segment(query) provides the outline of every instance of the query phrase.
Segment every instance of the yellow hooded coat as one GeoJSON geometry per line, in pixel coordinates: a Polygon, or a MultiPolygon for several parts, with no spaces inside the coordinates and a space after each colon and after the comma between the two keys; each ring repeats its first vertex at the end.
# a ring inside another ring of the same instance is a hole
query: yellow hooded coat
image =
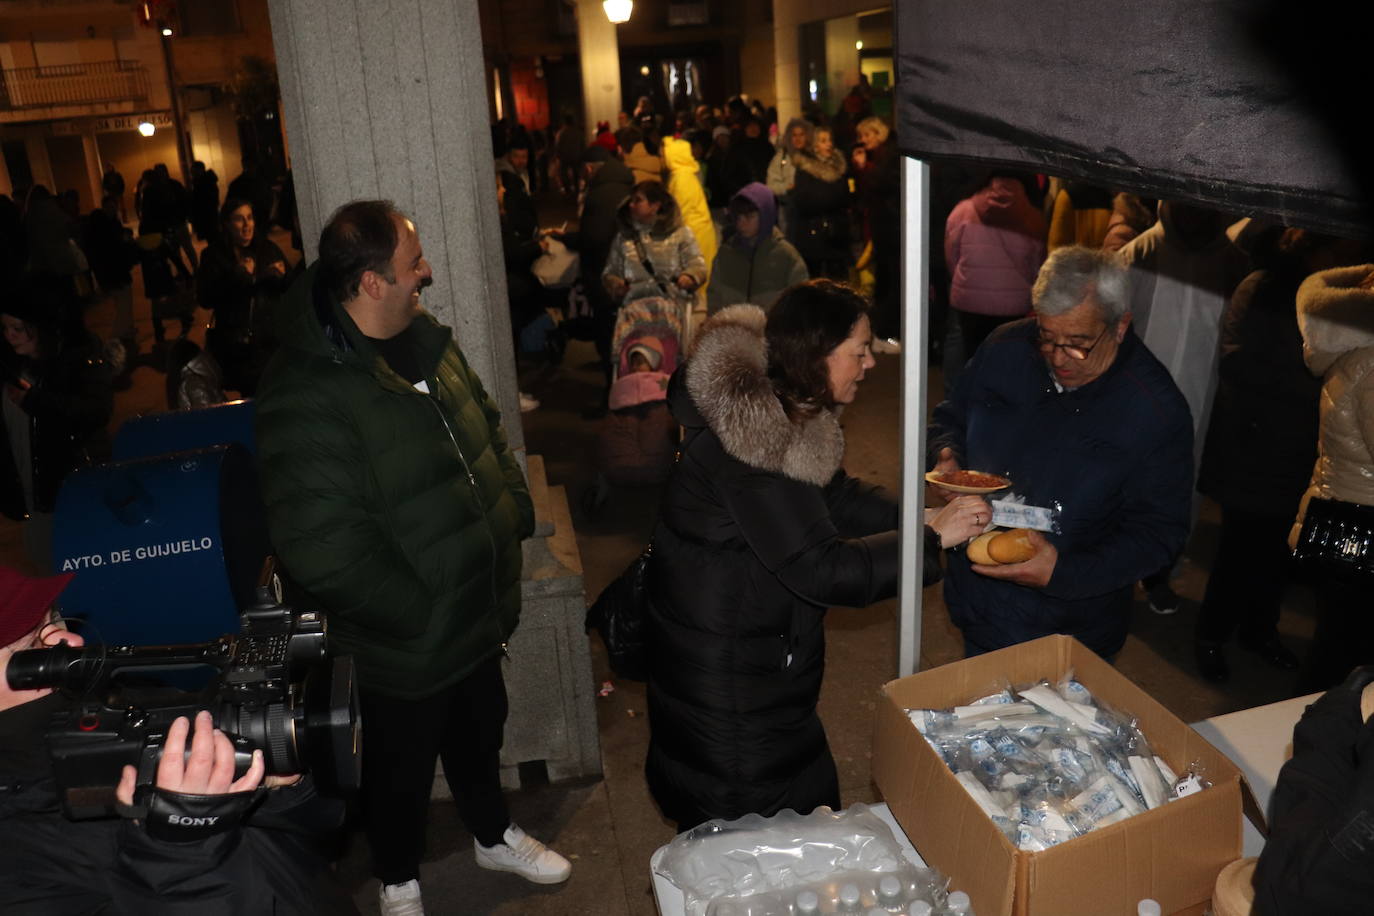
{"type": "Polygon", "coordinates": [[[671,137],[663,139],[662,154],[668,172],[667,189],[677,203],[684,223],[691,229],[708,267],[713,264],[718,247],[717,237],[699,175],[699,166],[693,156],[689,142],[671,137]]]}

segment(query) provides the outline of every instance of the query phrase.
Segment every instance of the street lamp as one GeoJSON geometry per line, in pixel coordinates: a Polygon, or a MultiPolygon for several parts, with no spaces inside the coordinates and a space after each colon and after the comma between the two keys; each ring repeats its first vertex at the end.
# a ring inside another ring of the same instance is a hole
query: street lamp
{"type": "Polygon", "coordinates": [[[608,19],[613,24],[618,24],[626,22],[630,19],[633,7],[633,0],[603,0],[603,8],[608,19]]]}
{"type": "Polygon", "coordinates": [[[139,123],[137,128],[140,134],[144,137],[153,137],[156,128],[152,122],[145,120],[139,123]]]}

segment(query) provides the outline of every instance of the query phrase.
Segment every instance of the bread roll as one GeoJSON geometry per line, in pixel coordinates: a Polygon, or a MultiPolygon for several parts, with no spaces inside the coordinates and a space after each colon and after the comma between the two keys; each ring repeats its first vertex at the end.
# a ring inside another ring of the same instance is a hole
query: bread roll
{"type": "Polygon", "coordinates": [[[996,565],[997,561],[992,558],[988,551],[988,543],[998,536],[999,532],[989,532],[978,536],[969,542],[967,549],[968,558],[972,563],[982,565],[996,565]]]}
{"type": "Polygon", "coordinates": [[[987,552],[994,562],[1000,564],[1007,564],[1023,562],[1030,559],[1035,553],[1035,548],[1030,539],[1028,529],[1016,528],[996,534],[986,545],[987,552]]]}

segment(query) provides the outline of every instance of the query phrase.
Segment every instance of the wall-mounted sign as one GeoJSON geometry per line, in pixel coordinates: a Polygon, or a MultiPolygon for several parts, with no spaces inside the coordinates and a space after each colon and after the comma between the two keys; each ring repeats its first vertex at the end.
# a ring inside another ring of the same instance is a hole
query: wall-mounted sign
{"type": "Polygon", "coordinates": [[[165,111],[115,115],[96,118],[83,118],[52,122],[50,126],[52,135],[78,135],[88,133],[131,131],[137,130],[140,122],[151,122],[157,129],[171,128],[173,124],[171,113],[165,111]]]}

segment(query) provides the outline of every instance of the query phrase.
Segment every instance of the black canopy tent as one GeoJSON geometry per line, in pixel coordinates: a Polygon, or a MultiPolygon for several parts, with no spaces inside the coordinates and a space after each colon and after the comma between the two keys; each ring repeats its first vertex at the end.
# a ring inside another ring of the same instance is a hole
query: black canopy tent
{"type": "MultiPolygon", "coordinates": [[[[926,384],[925,358],[929,173],[924,161],[949,159],[1008,165],[1165,199],[1188,200],[1239,216],[1250,215],[1348,238],[1374,236],[1367,146],[1371,76],[1367,4],[1337,6],[1329,0],[1146,0],[1130,3],[1059,0],[896,0],[896,133],[903,159],[905,257],[903,280],[906,334],[903,419],[904,481],[918,481],[924,468],[926,384]]],[[[920,589],[907,586],[901,603],[900,674],[911,673],[919,663],[920,589]]],[[[903,531],[921,532],[921,487],[904,487],[903,531]]],[[[903,582],[920,581],[919,555],[913,536],[904,551],[903,582]]]]}
{"type": "Polygon", "coordinates": [[[1255,0],[1147,0],[1135,3],[1040,0],[1032,5],[1012,0],[897,0],[897,131],[901,152],[917,158],[953,157],[1016,165],[1161,198],[1191,200],[1239,215],[1267,214],[1282,223],[1350,237],[1369,236],[1369,175],[1358,168],[1370,113],[1367,98],[1371,80],[1365,24],[1327,3],[1280,4],[1255,0]]]}

